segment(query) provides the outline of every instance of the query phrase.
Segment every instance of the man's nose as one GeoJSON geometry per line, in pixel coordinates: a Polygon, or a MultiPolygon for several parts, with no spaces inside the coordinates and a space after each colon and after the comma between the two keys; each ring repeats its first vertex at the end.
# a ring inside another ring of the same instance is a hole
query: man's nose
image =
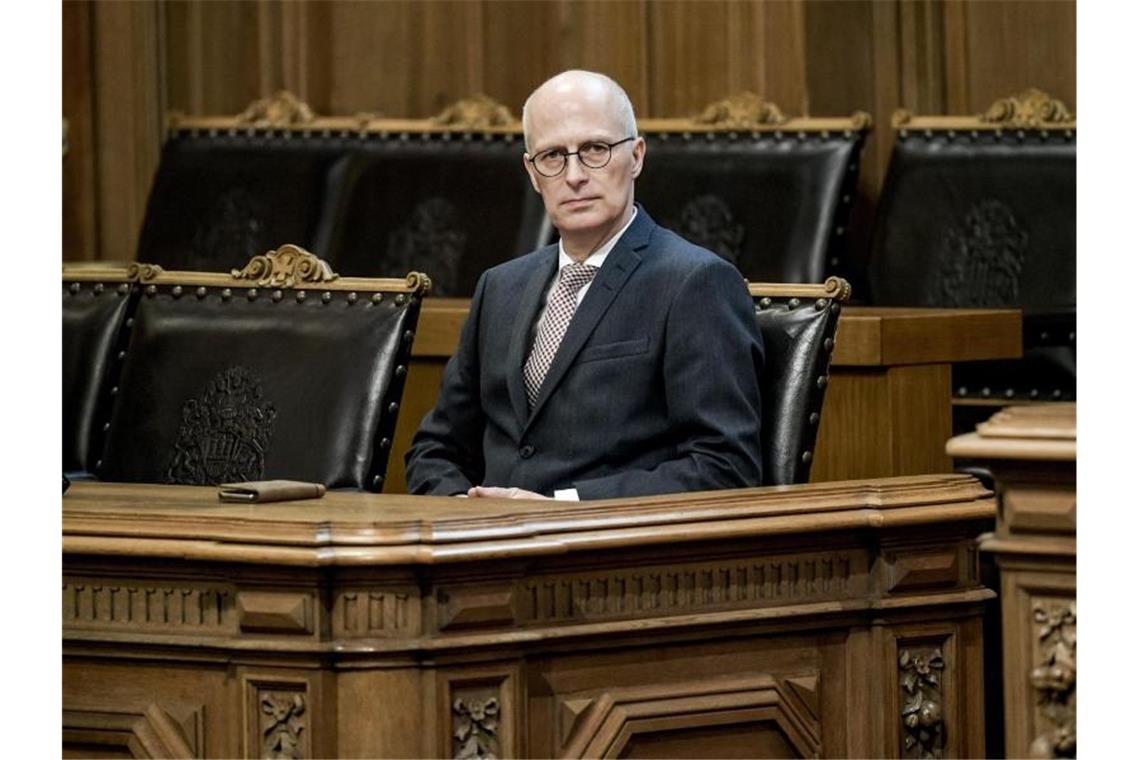
{"type": "Polygon", "coordinates": [[[572,186],[577,187],[584,183],[588,178],[588,171],[581,161],[579,155],[571,155],[566,158],[565,178],[566,182],[572,186]]]}

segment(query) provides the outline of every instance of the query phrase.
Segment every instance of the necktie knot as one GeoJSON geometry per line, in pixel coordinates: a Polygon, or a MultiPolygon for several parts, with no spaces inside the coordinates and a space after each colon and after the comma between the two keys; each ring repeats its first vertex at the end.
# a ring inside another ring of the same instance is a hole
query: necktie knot
{"type": "Polygon", "coordinates": [[[566,289],[575,294],[593,279],[599,268],[583,263],[574,262],[562,267],[559,273],[559,286],[566,289]]]}

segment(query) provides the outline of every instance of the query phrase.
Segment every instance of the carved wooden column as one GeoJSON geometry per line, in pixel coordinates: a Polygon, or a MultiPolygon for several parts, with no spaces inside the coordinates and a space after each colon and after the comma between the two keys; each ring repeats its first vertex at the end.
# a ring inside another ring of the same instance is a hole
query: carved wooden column
{"type": "Polygon", "coordinates": [[[952,438],[946,449],[953,456],[987,460],[994,473],[999,500],[996,532],[982,537],[981,550],[995,553],[1001,577],[1006,749],[1009,757],[1073,757],[1076,751],[1076,404],[1006,408],[978,427],[977,433],[952,438]]]}

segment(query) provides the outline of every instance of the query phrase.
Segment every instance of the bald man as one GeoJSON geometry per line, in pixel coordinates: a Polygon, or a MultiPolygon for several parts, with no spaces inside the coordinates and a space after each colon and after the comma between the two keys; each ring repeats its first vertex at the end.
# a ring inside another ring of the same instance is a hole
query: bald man
{"type": "Polygon", "coordinates": [[[490,269],[479,279],[457,351],[446,367],[436,407],[425,417],[406,456],[409,492],[420,494],[524,498],[595,499],[760,485],[761,479],[759,374],[764,351],[743,277],[730,263],[660,227],[634,201],[634,186],[646,158],[646,143],[638,134],[632,105],[622,87],[602,74],[567,70],[539,86],[523,105],[524,167],[560,235],[559,242],[490,269]]]}

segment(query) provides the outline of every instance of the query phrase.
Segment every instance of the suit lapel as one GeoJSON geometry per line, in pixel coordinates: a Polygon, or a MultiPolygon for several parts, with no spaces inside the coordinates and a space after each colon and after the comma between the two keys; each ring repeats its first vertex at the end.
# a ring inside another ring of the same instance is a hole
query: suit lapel
{"type": "MultiPolygon", "coordinates": [[[[604,314],[625,285],[633,272],[640,264],[642,260],[638,250],[646,246],[651,229],[655,226],[644,210],[639,208],[637,218],[606,259],[574,315],[543,382],[534,406],[523,430],[524,434],[554,391],[604,314]]],[[[525,409],[525,391],[523,395],[525,409]]]]}
{"type": "Polygon", "coordinates": [[[558,245],[552,245],[540,254],[538,263],[527,282],[522,293],[507,356],[507,379],[509,396],[521,429],[526,423],[528,416],[528,405],[523,374],[523,368],[532,343],[532,329],[542,305],[543,298],[552,279],[557,265],[558,245]]]}

